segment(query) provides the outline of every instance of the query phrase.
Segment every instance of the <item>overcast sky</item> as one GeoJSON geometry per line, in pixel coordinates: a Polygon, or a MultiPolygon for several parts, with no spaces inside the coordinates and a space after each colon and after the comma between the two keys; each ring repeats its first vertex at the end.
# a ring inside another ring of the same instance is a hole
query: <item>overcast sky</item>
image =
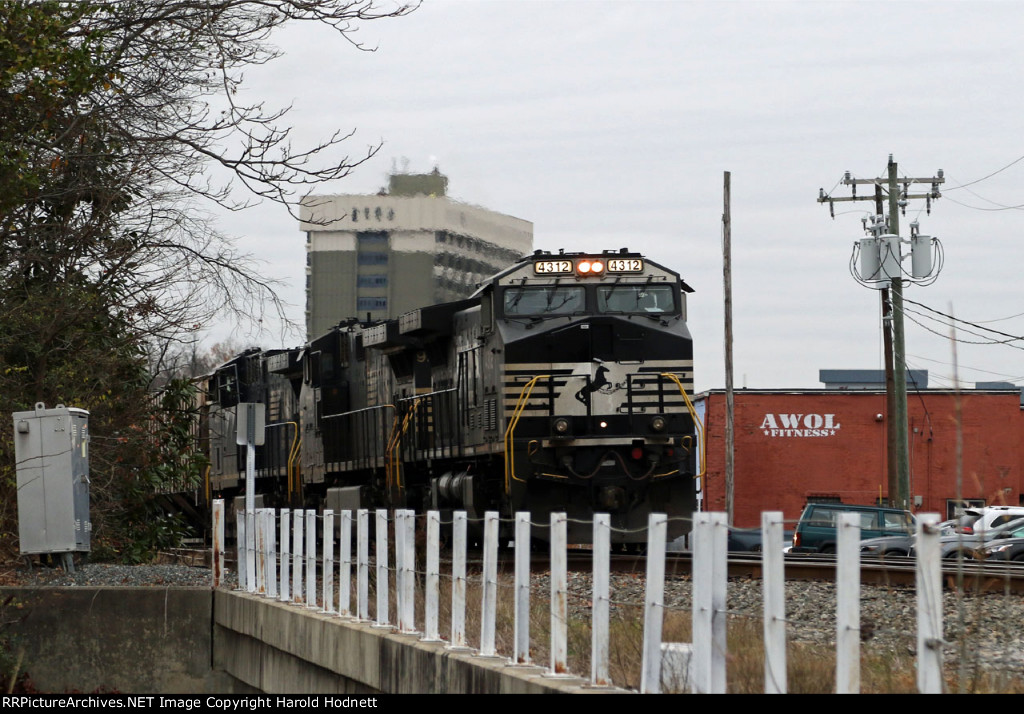
{"type": "MultiPolygon", "coordinates": [[[[930,176],[945,170],[944,195],[925,216],[923,202],[912,202],[900,226],[919,219],[922,234],[939,236],[945,248],[945,268],[933,286],[908,288],[907,298],[1010,335],[1024,335],[1024,294],[1020,285],[1024,212],[994,208],[1024,204],[1024,161],[967,188],[954,187],[986,177],[1024,155],[1024,41],[1024,3],[930,2],[486,2],[430,0],[408,17],[366,23],[356,37],[377,51],[362,53],[324,28],[294,28],[275,37],[285,57],[248,75],[249,97],[295,106],[289,116],[297,145],[354,129],[347,150],[353,157],[380,143],[378,155],[323,193],[375,193],[393,167],[422,173],[436,166],[448,176],[451,197],[533,222],[536,247],[555,251],[630,248],[676,270],[697,290],[688,303],[698,390],[724,387],[722,251],[723,172],[731,171],[736,387],[817,388],[819,368],[883,368],[878,293],[857,284],[848,272],[850,253],[870,204],[837,204],[835,220],[817,200],[819,187],[845,197],[851,190],[836,185],[847,169],[857,178],[883,177],[890,152],[905,176],[930,176]]],[[[266,272],[289,283],[282,293],[296,322],[303,323],[304,237],[284,208],[265,206],[223,218],[220,227],[266,263],[266,272]]],[[[1024,384],[1024,341],[1012,345],[957,344],[961,381],[1004,380],[1024,384]]],[[[907,322],[909,366],[929,370],[931,387],[951,385],[953,354],[948,325],[907,313],[941,335],[907,322]]],[[[242,334],[234,339],[269,347],[302,341],[300,336],[242,334]]],[[[206,342],[227,337],[226,329],[214,328],[206,342]]],[[[991,339],[958,332],[964,340],[991,339]]]]}

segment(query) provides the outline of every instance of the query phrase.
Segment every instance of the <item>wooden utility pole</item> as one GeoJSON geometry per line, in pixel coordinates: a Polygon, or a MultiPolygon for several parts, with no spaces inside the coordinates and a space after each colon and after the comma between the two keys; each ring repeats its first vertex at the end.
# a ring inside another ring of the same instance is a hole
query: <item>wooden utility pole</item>
{"type": "MultiPolygon", "coordinates": [[[[891,417],[895,412],[895,384],[894,380],[890,290],[884,287],[880,292],[884,359],[886,378],[886,419],[887,489],[889,505],[894,503],[893,495],[899,492],[897,449],[895,448],[897,441],[896,421],[891,417]]],[[[885,216],[882,187],[875,183],[875,199],[876,215],[885,216]]]]}
{"type": "MultiPolygon", "coordinates": [[[[903,300],[903,280],[899,277],[892,277],[890,291],[892,311],[893,369],[895,390],[894,411],[891,417],[896,423],[896,454],[898,477],[898,488],[896,492],[895,505],[900,508],[908,509],[910,504],[909,491],[909,464],[905,348],[903,300]]],[[[897,166],[890,155],[888,164],[889,232],[899,237],[899,217],[901,196],[898,185],[897,166]]],[[[894,499],[891,491],[890,500],[894,499]]]]}
{"type": "MultiPolygon", "coordinates": [[[[889,474],[889,500],[892,504],[907,509],[910,503],[908,432],[903,297],[903,278],[898,275],[889,277],[890,289],[883,291],[883,333],[886,339],[887,405],[887,431],[889,474]],[[891,348],[889,341],[891,323],[891,348]]],[[[935,177],[899,179],[896,164],[890,155],[887,167],[887,177],[874,179],[853,179],[847,171],[842,183],[853,187],[853,196],[837,198],[825,195],[823,189],[819,189],[818,203],[829,203],[834,218],[834,202],[872,200],[876,201],[876,214],[881,215],[882,209],[881,192],[886,191],[888,198],[888,221],[885,229],[888,235],[899,236],[899,215],[910,199],[925,199],[930,213],[931,201],[940,197],[938,186],[945,182],[941,169],[935,177]],[[875,186],[875,196],[856,196],[856,185],[867,184],[875,186]],[[931,184],[931,191],[914,195],[908,193],[912,184],[931,184]]],[[[901,255],[896,255],[896,263],[900,264],[901,255]]]]}
{"type": "Polygon", "coordinates": [[[729,527],[734,524],[734,404],[733,381],[732,328],[731,247],[731,201],[730,172],[724,172],[723,250],[724,293],[725,347],[726,414],[725,435],[725,467],[726,489],[726,507],[729,527]]]}

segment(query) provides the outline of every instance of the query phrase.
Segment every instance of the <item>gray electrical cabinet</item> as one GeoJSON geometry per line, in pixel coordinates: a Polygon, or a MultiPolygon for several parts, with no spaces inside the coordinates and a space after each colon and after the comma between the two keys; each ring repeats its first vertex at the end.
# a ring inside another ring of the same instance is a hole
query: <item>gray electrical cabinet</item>
{"type": "Polygon", "coordinates": [[[13,416],[18,496],[20,550],[23,555],[83,552],[89,552],[91,544],[91,523],[89,513],[88,411],[59,405],[48,410],[43,403],[36,403],[34,411],[15,412],[13,416]]]}

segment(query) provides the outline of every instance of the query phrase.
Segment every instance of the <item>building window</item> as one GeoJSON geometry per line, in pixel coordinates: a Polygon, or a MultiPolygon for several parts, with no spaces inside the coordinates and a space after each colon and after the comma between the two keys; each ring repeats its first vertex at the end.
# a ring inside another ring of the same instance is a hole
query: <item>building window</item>
{"type": "Polygon", "coordinates": [[[384,297],[359,297],[357,300],[357,309],[360,311],[364,311],[387,310],[387,299],[384,297]]]}
{"type": "Polygon", "coordinates": [[[388,253],[368,252],[365,253],[361,252],[358,256],[358,264],[372,266],[388,264],[388,253]]]}
{"type": "Polygon", "coordinates": [[[366,288],[387,287],[387,275],[359,275],[357,279],[357,286],[366,288]]]}

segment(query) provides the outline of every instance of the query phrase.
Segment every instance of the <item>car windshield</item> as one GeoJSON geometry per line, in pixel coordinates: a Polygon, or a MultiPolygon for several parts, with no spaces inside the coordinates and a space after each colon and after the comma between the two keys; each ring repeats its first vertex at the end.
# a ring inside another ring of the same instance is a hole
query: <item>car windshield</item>
{"type": "Polygon", "coordinates": [[[674,313],[676,309],[672,287],[668,285],[659,285],[620,283],[611,285],[602,285],[597,288],[597,310],[603,313],[632,313],[657,314],[674,313]]]}

